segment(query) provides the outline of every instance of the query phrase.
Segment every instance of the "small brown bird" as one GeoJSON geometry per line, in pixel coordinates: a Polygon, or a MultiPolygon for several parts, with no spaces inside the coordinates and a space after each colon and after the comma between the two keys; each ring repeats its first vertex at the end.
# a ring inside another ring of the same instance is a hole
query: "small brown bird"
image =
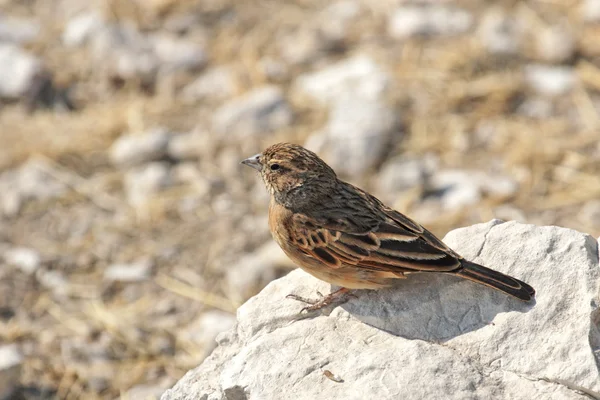
{"type": "Polygon", "coordinates": [[[274,238],[286,254],[303,269],[318,278],[341,288],[316,302],[293,295],[288,296],[311,304],[306,310],[316,310],[339,300],[351,289],[377,289],[391,286],[407,274],[419,272],[432,272],[453,274],[499,290],[524,301],[530,301],[536,292],[527,283],[464,259],[426,229],[402,214],[388,207],[372,195],[350,184],[338,179],[334,171],[314,153],[298,145],[279,142],[262,152],[241,162],[258,170],[271,196],[269,210],[269,227],[274,238]]]}

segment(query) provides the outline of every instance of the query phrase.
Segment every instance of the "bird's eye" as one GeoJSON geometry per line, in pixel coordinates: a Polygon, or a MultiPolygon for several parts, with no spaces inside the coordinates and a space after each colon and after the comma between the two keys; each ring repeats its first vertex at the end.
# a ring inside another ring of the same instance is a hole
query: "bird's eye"
{"type": "Polygon", "coordinates": [[[272,171],[276,171],[276,170],[280,169],[280,168],[279,164],[274,163],[276,164],[272,164],[271,163],[270,168],[272,171]]]}

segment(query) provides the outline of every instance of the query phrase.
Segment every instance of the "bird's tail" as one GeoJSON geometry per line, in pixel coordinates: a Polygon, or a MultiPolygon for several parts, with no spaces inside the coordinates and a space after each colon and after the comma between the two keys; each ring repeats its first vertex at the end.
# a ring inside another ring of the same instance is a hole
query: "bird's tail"
{"type": "Polygon", "coordinates": [[[475,282],[488,286],[506,293],[524,301],[530,301],[535,295],[535,291],[531,286],[524,282],[512,277],[493,270],[472,262],[466,260],[462,260],[462,268],[455,272],[457,275],[475,282]]]}

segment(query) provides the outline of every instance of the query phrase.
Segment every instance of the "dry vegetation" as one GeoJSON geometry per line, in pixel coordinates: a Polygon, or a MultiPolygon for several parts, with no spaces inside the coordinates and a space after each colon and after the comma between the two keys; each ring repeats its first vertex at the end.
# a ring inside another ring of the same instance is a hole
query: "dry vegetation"
{"type": "MultiPolygon", "coordinates": [[[[28,114],[20,102],[5,102],[0,108],[0,166],[7,171],[32,158],[41,172],[69,187],[58,199],[26,202],[17,215],[0,218],[0,240],[4,249],[20,245],[39,251],[43,266],[34,276],[0,264],[0,343],[17,343],[25,356],[21,381],[21,396],[27,399],[132,398],[126,391],[141,384],[168,386],[206,357],[204,346],[193,339],[193,322],[208,310],[217,309],[232,313],[245,297],[230,291],[222,278],[229,265],[269,240],[266,224],[266,197],[253,174],[234,165],[246,152],[282,139],[301,143],[327,119],[326,110],[289,90],[296,76],[359,52],[369,54],[392,72],[395,82],[390,101],[402,116],[402,131],[388,154],[437,155],[441,167],[499,172],[516,178],[520,190],[511,197],[486,196],[474,206],[449,211],[437,210],[424,221],[435,232],[442,235],[450,229],[495,218],[520,219],[537,224],[556,224],[600,236],[600,25],[580,23],[579,1],[503,2],[503,7],[521,15],[540,30],[566,18],[575,33],[577,51],[563,64],[574,69],[577,83],[569,93],[550,99],[553,110],[549,118],[534,118],[517,112],[526,100],[538,97],[524,81],[523,64],[540,61],[527,38],[519,55],[495,58],[487,53],[475,34],[452,37],[413,38],[403,42],[388,38],[385,27],[392,4],[365,5],[365,11],[337,50],[324,53],[316,62],[292,66],[278,82],[291,100],[295,115],[292,126],[243,144],[216,135],[210,156],[197,162],[198,171],[211,184],[207,195],[197,197],[194,185],[175,185],[155,195],[143,209],[129,206],[123,190],[123,171],[110,164],[107,150],[119,135],[161,125],[182,133],[200,125],[207,128],[216,104],[182,102],[177,93],[199,73],[183,73],[148,90],[135,81],[116,82],[95,67],[86,48],[66,49],[59,42],[65,21],[56,15],[70,6],[68,1],[0,1],[1,12],[44,20],[42,39],[28,46],[54,73],[54,83],[73,87],[77,111],[60,113],[41,109],[28,114]],[[152,277],[142,282],[122,283],[103,280],[103,271],[114,262],[133,262],[142,258],[152,259],[152,277]],[[181,209],[183,200],[194,197],[191,207],[181,209]]],[[[141,31],[153,31],[174,15],[198,14],[199,23],[190,34],[204,35],[211,65],[230,64],[235,68],[237,94],[272,81],[260,65],[265,56],[278,56],[278,43],[283,34],[305,26],[329,2],[321,1],[150,1],[117,0],[101,2],[105,14],[113,21],[133,20],[141,31]]],[[[393,195],[397,209],[427,217],[420,204],[428,190],[425,186],[393,195]]],[[[476,22],[489,6],[475,0],[455,3],[472,11],[476,22]]],[[[366,178],[347,178],[369,188],[374,170],[366,178]]]]}

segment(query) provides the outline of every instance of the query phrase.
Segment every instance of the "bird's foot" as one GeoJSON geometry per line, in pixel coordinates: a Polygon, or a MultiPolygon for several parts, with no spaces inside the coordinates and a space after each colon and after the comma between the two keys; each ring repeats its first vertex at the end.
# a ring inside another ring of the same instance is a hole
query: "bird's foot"
{"type": "Polygon", "coordinates": [[[347,288],[341,288],[325,296],[318,292],[317,293],[320,297],[320,299],[311,299],[300,296],[294,294],[290,294],[285,297],[296,300],[310,305],[303,308],[300,313],[306,312],[310,312],[318,310],[328,306],[334,303],[337,305],[341,305],[348,301],[350,297],[357,297],[349,291],[351,290],[347,288]]]}

